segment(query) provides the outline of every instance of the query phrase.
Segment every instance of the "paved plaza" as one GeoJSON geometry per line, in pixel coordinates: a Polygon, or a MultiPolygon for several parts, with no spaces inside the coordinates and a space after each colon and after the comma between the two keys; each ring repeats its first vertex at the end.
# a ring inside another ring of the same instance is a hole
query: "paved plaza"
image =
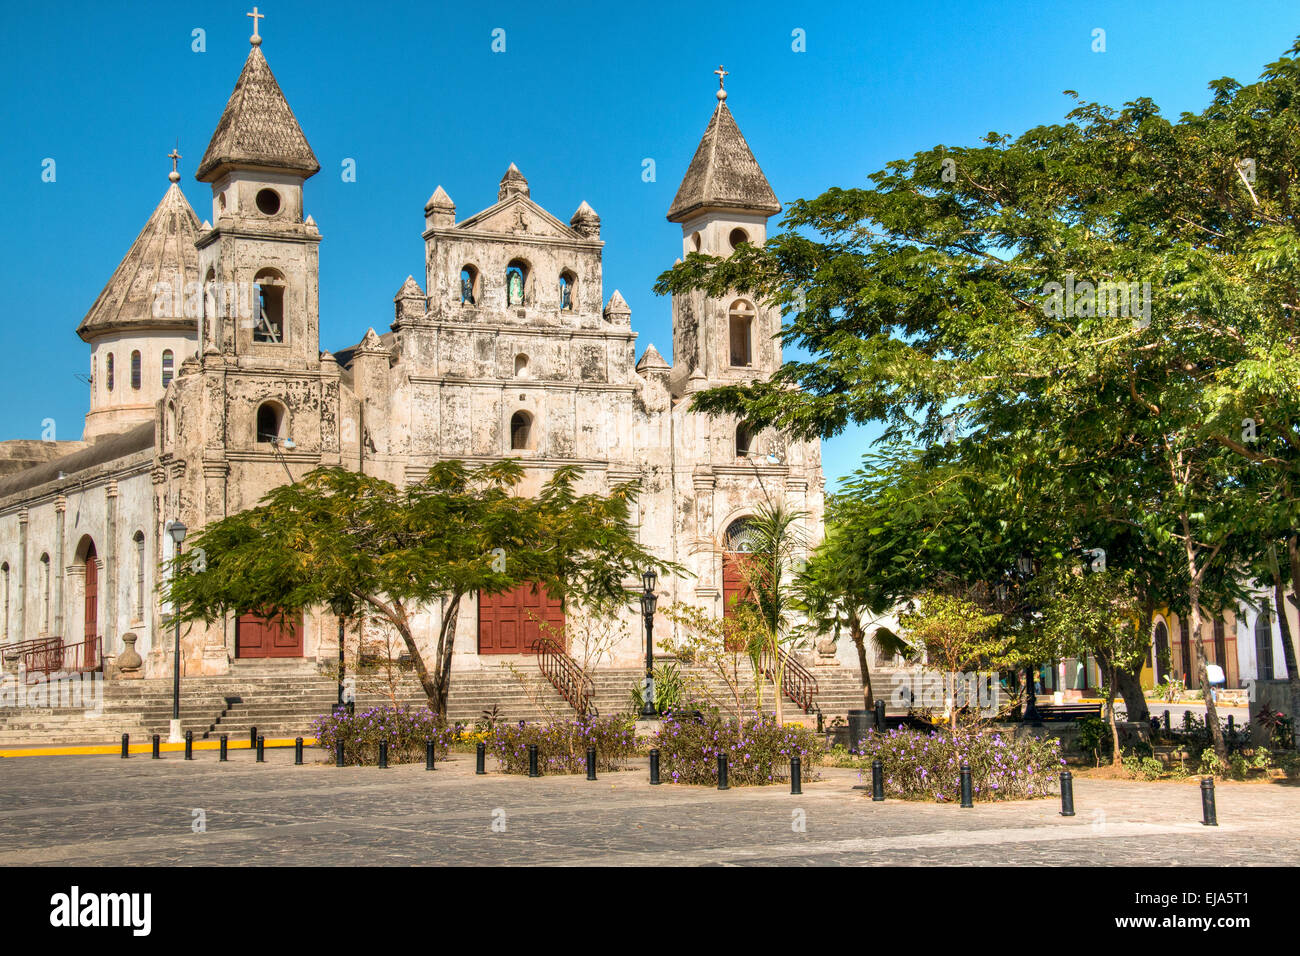
{"type": "Polygon", "coordinates": [[[474,776],[472,756],[455,755],[430,773],[421,765],[337,769],[310,752],[306,766],[295,767],[291,750],[268,750],[266,764],[256,764],[250,751],[235,752],[227,764],[205,751],[188,763],[175,754],[157,762],[147,757],[24,757],[0,762],[0,865],[560,865],[835,865],[942,864],[1291,865],[1300,853],[1300,788],[1283,784],[1219,784],[1217,829],[1201,826],[1200,789],[1194,784],[1075,780],[1077,817],[1061,818],[1057,799],[959,807],[900,801],[873,804],[854,770],[829,769],[796,796],[785,787],[716,789],[649,784],[644,765],[590,782],[580,777],[474,776]]]}

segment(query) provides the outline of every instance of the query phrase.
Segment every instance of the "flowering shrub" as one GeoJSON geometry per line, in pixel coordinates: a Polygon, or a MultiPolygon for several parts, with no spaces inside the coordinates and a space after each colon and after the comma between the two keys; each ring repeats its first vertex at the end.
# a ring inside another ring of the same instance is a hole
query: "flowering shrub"
{"type": "Polygon", "coordinates": [[[494,727],[486,736],[487,750],[497,758],[502,773],[524,774],[528,773],[528,744],[538,745],[538,768],[541,775],[585,773],[587,748],[596,747],[596,764],[598,772],[622,769],[623,763],[637,751],[633,718],[624,716],[606,717],[582,717],[570,720],[519,725],[513,724],[494,727]]]}
{"type": "Polygon", "coordinates": [[[882,733],[869,730],[858,750],[867,769],[875,758],[882,760],[886,796],[957,803],[960,798],[960,764],[966,760],[971,767],[973,799],[979,801],[1021,799],[1048,795],[1056,775],[1064,764],[1058,739],[1013,738],[1001,732],[961,730],[930,735],[902,728],[882,733]]]}
{"type": "Polygon", "coordinates": [[[373,765],[378,763],[378,745],[381,740],[388,741],[388,759],[391,764],[421,761],[425,758],[426,740],[434,740],[436,757],[442,758],[446,755],[449,742],[458,728],[449,728],[441,717],[426,708],[415,709],[385,705],[350,714],[345,709],[314,718],[312,724],[314,733],[321,747],[333,755],[336,741],[342,739],[344,747],[344,761],[346,765],[373,765]]]}
{"type": "Polygon", "coordinates": [[[814,768],[822,757],[823,743],[813,731],[798,725],[778,725],[771,716],[757,716],[738,720],[715,717],[702,723],[665,718],[653,744],[660,752],[661,775],[667,782],[688,784],[717,785],[717,758],[720,753],[728,754],[728,783],[738,785],[758,785],[788,781],[790,757],[799,756],[804,779],[812,779],[814,768]]]}

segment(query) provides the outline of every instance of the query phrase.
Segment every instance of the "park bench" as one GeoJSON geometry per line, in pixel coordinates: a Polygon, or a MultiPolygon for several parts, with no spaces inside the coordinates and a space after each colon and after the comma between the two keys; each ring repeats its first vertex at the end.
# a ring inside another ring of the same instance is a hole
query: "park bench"
{"type": "Polygon", "coordinates": [[[1039,704],[1037,708],[1041,721],[1073,721],[1091,717],[1101,718],[1102,704],[1039,704]]]}

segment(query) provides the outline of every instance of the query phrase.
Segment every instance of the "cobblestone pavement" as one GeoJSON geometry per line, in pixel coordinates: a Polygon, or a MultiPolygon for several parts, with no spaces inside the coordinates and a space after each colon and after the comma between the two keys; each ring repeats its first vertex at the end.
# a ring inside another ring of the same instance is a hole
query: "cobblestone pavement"
{"type": "Polygon", "coordinates": [[[1193,783],[1146,783],[1076,779],[1076,817],[1061,818],[1057,799],[978,805],[973,809],[913,802],[872,803],[855,770],[825,770],[796,797],[786,787],[715,789],[649,784],[645,765],[588,782],[581,777],[474,776],[472,756],[454,756],[429,773],[421,765],[340,769],[320,763],[295,768],[291,750],[272,750],[262,766],[245,750],[221,765],[212,752],[194,758],[29,757],[0,760],[0,848],[2,865],[376,865],[380,864],[685,865],[1039,864],[1210,865],[1293,864],[1300,850],[1300,788],[1281,784],[1219,784],[1217,829],[1201,826],[1200,789],[1193,783]],[[199,810],[207,832],[194,832],[199,810]]]}

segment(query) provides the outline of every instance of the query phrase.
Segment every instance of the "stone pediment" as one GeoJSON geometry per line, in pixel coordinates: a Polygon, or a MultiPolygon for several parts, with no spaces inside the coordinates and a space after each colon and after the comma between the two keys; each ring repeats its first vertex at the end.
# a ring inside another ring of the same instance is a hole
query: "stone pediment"
{"type": "Polygon", "coordinates": [[[565,224],[525,196],[516,194],[457,224],[455,228],[459,230],[534,238],[544,238],[586,241],[584,237],[573,228],[565,224]]]}

